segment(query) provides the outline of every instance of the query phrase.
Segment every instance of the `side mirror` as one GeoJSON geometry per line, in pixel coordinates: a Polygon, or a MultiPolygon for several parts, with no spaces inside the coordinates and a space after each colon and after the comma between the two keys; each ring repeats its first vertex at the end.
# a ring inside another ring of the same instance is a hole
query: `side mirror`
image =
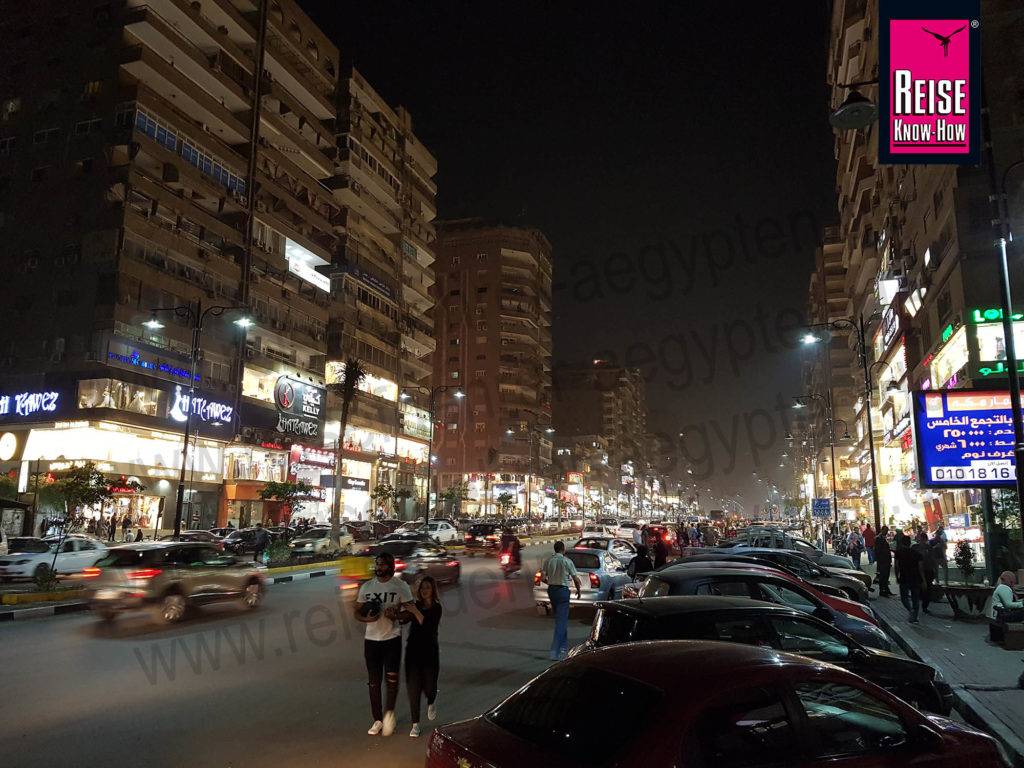
{"type": "Polygon", "coordinates": [[[831,610],[824,606],[820,606],[815,608],[812,614],[815,617],[830,624],[834,624],[835,618],[831,610]]]}
{"type": "Polygon", "coordinates": [[[930,727],[922,723],[918,723],[913,727],[912,732],[914,740],[922,746],[926,751],[934,753],[942,753],[945,749],[945,743],[941,734],[930,727]]]}

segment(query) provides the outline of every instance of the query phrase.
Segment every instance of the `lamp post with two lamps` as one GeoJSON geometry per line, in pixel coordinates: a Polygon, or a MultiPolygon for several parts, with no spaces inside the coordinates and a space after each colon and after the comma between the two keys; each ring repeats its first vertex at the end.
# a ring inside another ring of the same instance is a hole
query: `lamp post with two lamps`
{"type": "MultiPolygon", "coordinates": [[[[184,409],[185,415],[182,457],[176,500],[173,536],[176,541],[180,538],[184,502],[186,469],[195,399],[195,388],[196,372],[201,350],[201,338],[204,322],[208,316],[217,317],[229,311],[248,311],[245,306],[227,305],[219,305],[203,308],[201,300],[197,300],[195,304],[190,304],[167,308],[155,308],[151,310],[151,318],[142,324],[153,331],[166,327],[157,317],[157,313],[170,312],[191,322],[192,341],[190,355],[191,366],[187,402],[184,409]]],[[[244,330],[251,326],[254,322],[244,314],[233,322],[244,330]]]]}
{"type": "Polygon", "coordinates": [[[429,521],[431,510],[431,485],[433,457],[432,452],[432,444],[435,416],[435,404],[437,395],[451,389],[456,390],[453,396],[460,399],[465,397],[465,393],[458,387],[450,385],[441,385],[430,387],[423,385],[411,385],[401,387],[399,398],[404,401],[409,400],[411,396],[408,392],[418,392],[428,396],[428,414],[429,420],[426,489],[426,504],[427,508],[426,517],[429,521]]]}
{"type": "Polygon", "coordinates": [[[835,522],[838,526],[839,518],[836,475],[835,446],[835,426],[837,422],[842,423],[844,428],[844,433],[841,440],[847,441],[852,439],[845,421],[834,418],[831,396],[826,392],[825,394],[815,393],[794,397],[795,402],[793,408],[798,409],[806,407],[805,401],[819,400],[825,404],[826,426],[828,431],[831,462],[831,473],[832,499],[835,522]]]}
{"type": "MultiPolygon", "coordinates": [[[[526,496],[525,513],[528,521],[530,520],[531,512],[532,483],[533,471],[533,454],[534,436],[542,433],[548,435],[552,435],[555,431],[549,420],[546,425],[537,424],[536,420],[533,424],[527,427],[527,438],[515,437],[516,431],[511,428],[506,429],[506,434],[516,440],[527,440],[528,444],[528,470],[526,486],[526,496]],[[539,428],[545,426],[543,430],[539,428]]],[[[585,504],[584,506],[584,522],[585,520],[585,504]]]]}

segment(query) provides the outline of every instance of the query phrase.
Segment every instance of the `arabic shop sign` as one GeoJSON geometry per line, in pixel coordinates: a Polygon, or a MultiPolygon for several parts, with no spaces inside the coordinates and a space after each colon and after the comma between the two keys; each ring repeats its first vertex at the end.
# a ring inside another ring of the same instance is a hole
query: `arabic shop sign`
{"type": "Polygon", "coordinates": [[[274,392],[274,399],[278,417],[276,431],[286,434],[298,435],[306,437],[319,437],[325,420],[326,406],[326,389],[288,376],[282,376],[277,379],[274,392]]]}
{"type": "Polygon", "coordinates": [[[0,395],[0,417],[25,418],[39,413],[43,414],[55,412],[58,407],[60,393],[55,391],[48,392],[25,392],[7,395],[0,395]]]}
{"type": "MultiPolygon", "coordinates": [[[[160,359],[148,359],[142,356],[137,349],[131,348],[129,352],[125,353],[113,351],[108,351],[108,359],[126,366],[162,373],[172,377],[184,379],[187,381],[193,379],[191,371],[186,368],[168,363],[160,359]]],[[[193,380],[200,381],[200,376],[196,373],[193,380]]]]}
{"type": "Polygon", "coordinates": [[[169,411],[170,418],[178,422],[183,423],[187,420],[190,409],[193,416],[203,422],[231,423],[234,413],[233,406],[210,400],[195,394],[183,393],[181,385],[175,387],[173,404],[169,411]]]}
{"type": "Polygon", "coordinates": [[[982,487],[1012,487],[1015,483],[1015,466],[1013,450],[1013,427],[1009,393],[1004,391],[972,391],[950,392],[919,391],[913,393],[915,435],[921,488],[982,487]]]}

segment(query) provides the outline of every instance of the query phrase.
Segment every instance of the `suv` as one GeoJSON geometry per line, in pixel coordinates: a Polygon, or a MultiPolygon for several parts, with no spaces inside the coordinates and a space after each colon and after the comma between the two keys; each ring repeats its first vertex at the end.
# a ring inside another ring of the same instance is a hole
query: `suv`
{"type": "Polygon", "coordinates": [[[109,622],[120,612],[148,609],[156,622],[169,623],[180,621],[191,607],[206,603],[236,600],[242,608],[250,610],[258,607],[265,593],[265,579],[253,564],[222,553],[209,544],[189,542],[150,542],[115,547],[83,574],[89,584],[90,608],[109,622]]]}
{"type": "Polygon", "coordinates": [[[489,553],[496,553],[500,548],[501,531],[497,525],[486,523],[478,523],[471,526],[465,535],[464,540],[466,551],[472,556],[478,551],[489,553]]]}

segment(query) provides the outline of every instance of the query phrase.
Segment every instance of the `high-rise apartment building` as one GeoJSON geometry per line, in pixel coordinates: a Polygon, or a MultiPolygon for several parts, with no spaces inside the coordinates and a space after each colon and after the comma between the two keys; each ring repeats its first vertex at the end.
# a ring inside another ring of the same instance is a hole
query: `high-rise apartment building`
{"type": "Polygon", "coordinates": [[[591,366],[561,365],[555,370],[552,407],[555,415],[556,435],[567,447],[580,436],[596,435],[606,447],[609,465],[618,472],[620,481],[616,485],[612,502],[622,511],[639,508],[645,481],[646,465],[645,457],[646,409],[645,383],[638,370],[618,367],[596,360],[591,366]]]}
{"type": "Polygon", "coordinates": [[[327,433],[329,363],[358,355],[371,369],[354,423],[377,424],[388,436],[369,464],[346,471],[346,508],[365,511],[377,466],[425,468],[425,441],[399,435],[397,385],[428,375],[429,297],[423,290],[412,303],[404,284],[429,283],[434,161],[414,137],[408,114],[387,109],[355,71],[340,79],[339,52],[292,0],[147,0],[81,4],[42,0],[5,6],[1,33],[6,53],[0,96],[0,223],[7,244],[1,256],[10,278],[0,288],[0,299],[18,318],[0,331],[0,402],[40,403],[0,409],[0,431],[12,433],[15,446],[0,469],[43,472],[90,460],[110,477],[137,477],[146,490],[118,497],[116,507],[149,527],[173,513],[185,415],[191,410],[194,441],[187,469],[186,525],[244,524],[277,514],[278,505],[260,500],[258,490],[269,480],[306,479],[316,488],[303,513],[324,517],[329,506],[336,445],[327,433]],[[197,369],[191,372],[193,329],[203,320],[197,369]],[[370,94],[374,103],[362,119],[355,92],[370,94]],[[413,341],[409,315],[428,317],[413,341]],[[371,199],[387,207],[387,221],[377,222],[371,199]],[[244,315],[253,322],[247,330],[233,324],[244,315]],[[154,312],[164,328],[146,327],[154,312]]]}
{"type": "Polygon", "coordinates": [[[490,223],[477,219],[440,222],[438,229],[435,295],[435,332],[438,346],[434,358],[434,385],[449,387],[436,395],[434,453],[437,459],[437,491],[465,482],[469,485],[471,511],[491,506],[493,498],[508,492],[525,510],[529,486],[531,512],[543,502],[539,481],[547,477],[552,458],[550,389],[552,344],[551,329],[552,254],[549,240],[536,229],[490,223]],[[452,397],[458,388],[466,395],[462,399],[452,397]]]}
{"type": "MultiPolygon", "coordinates": [[[[946,165],[878,165],[878,125],[836,133],[838,207],[847,304],[843,314],[857,322],[864,317],[872,398],[864,398],[863,373],[855,372],[854,434],[863,492],[856,512],[871,512],[866,407],[871,407],[882,522],[905,524],[916,517],[933,527],[953,514],[968,516],[973,538],[980,540],[980,492],[972,490],[922,490],[917,474],[909,392],[919,389],[1006,389],[1005,365],[1000,367],[1004,336],[999,317],[1000,300],[989,170],[993,159],[996,179],[1019,158],[1024,136],[1024,49],[1018,44],[1022,22],[1019,4],[1006,0],[982,0],[982,58],[993,143],[991,157],[984,153],[981,167],[946,165]]],[[[834,105],[838,106],[850,92],[839,84],[869,80],[878,75],[878,0],[845,0],[833,4],[828,79],[834,86],[834,105]]],[[[1011,224],[1018,233],[1024,225],[1024,167],[1007,176],[1011,224]]],[[[1011,269],[1012,290],[1019,304],[1024,293],[1024,271],[1011,269]]],[[[861,87],[864,96],[876,98],[877,86],[861,87]]],[[[856,347],[856,335],[842,330],[851,349],[856,347]]],[[[1020,323],[1014,337],[1024,339],[1024,323],[1020,323]]]]}

